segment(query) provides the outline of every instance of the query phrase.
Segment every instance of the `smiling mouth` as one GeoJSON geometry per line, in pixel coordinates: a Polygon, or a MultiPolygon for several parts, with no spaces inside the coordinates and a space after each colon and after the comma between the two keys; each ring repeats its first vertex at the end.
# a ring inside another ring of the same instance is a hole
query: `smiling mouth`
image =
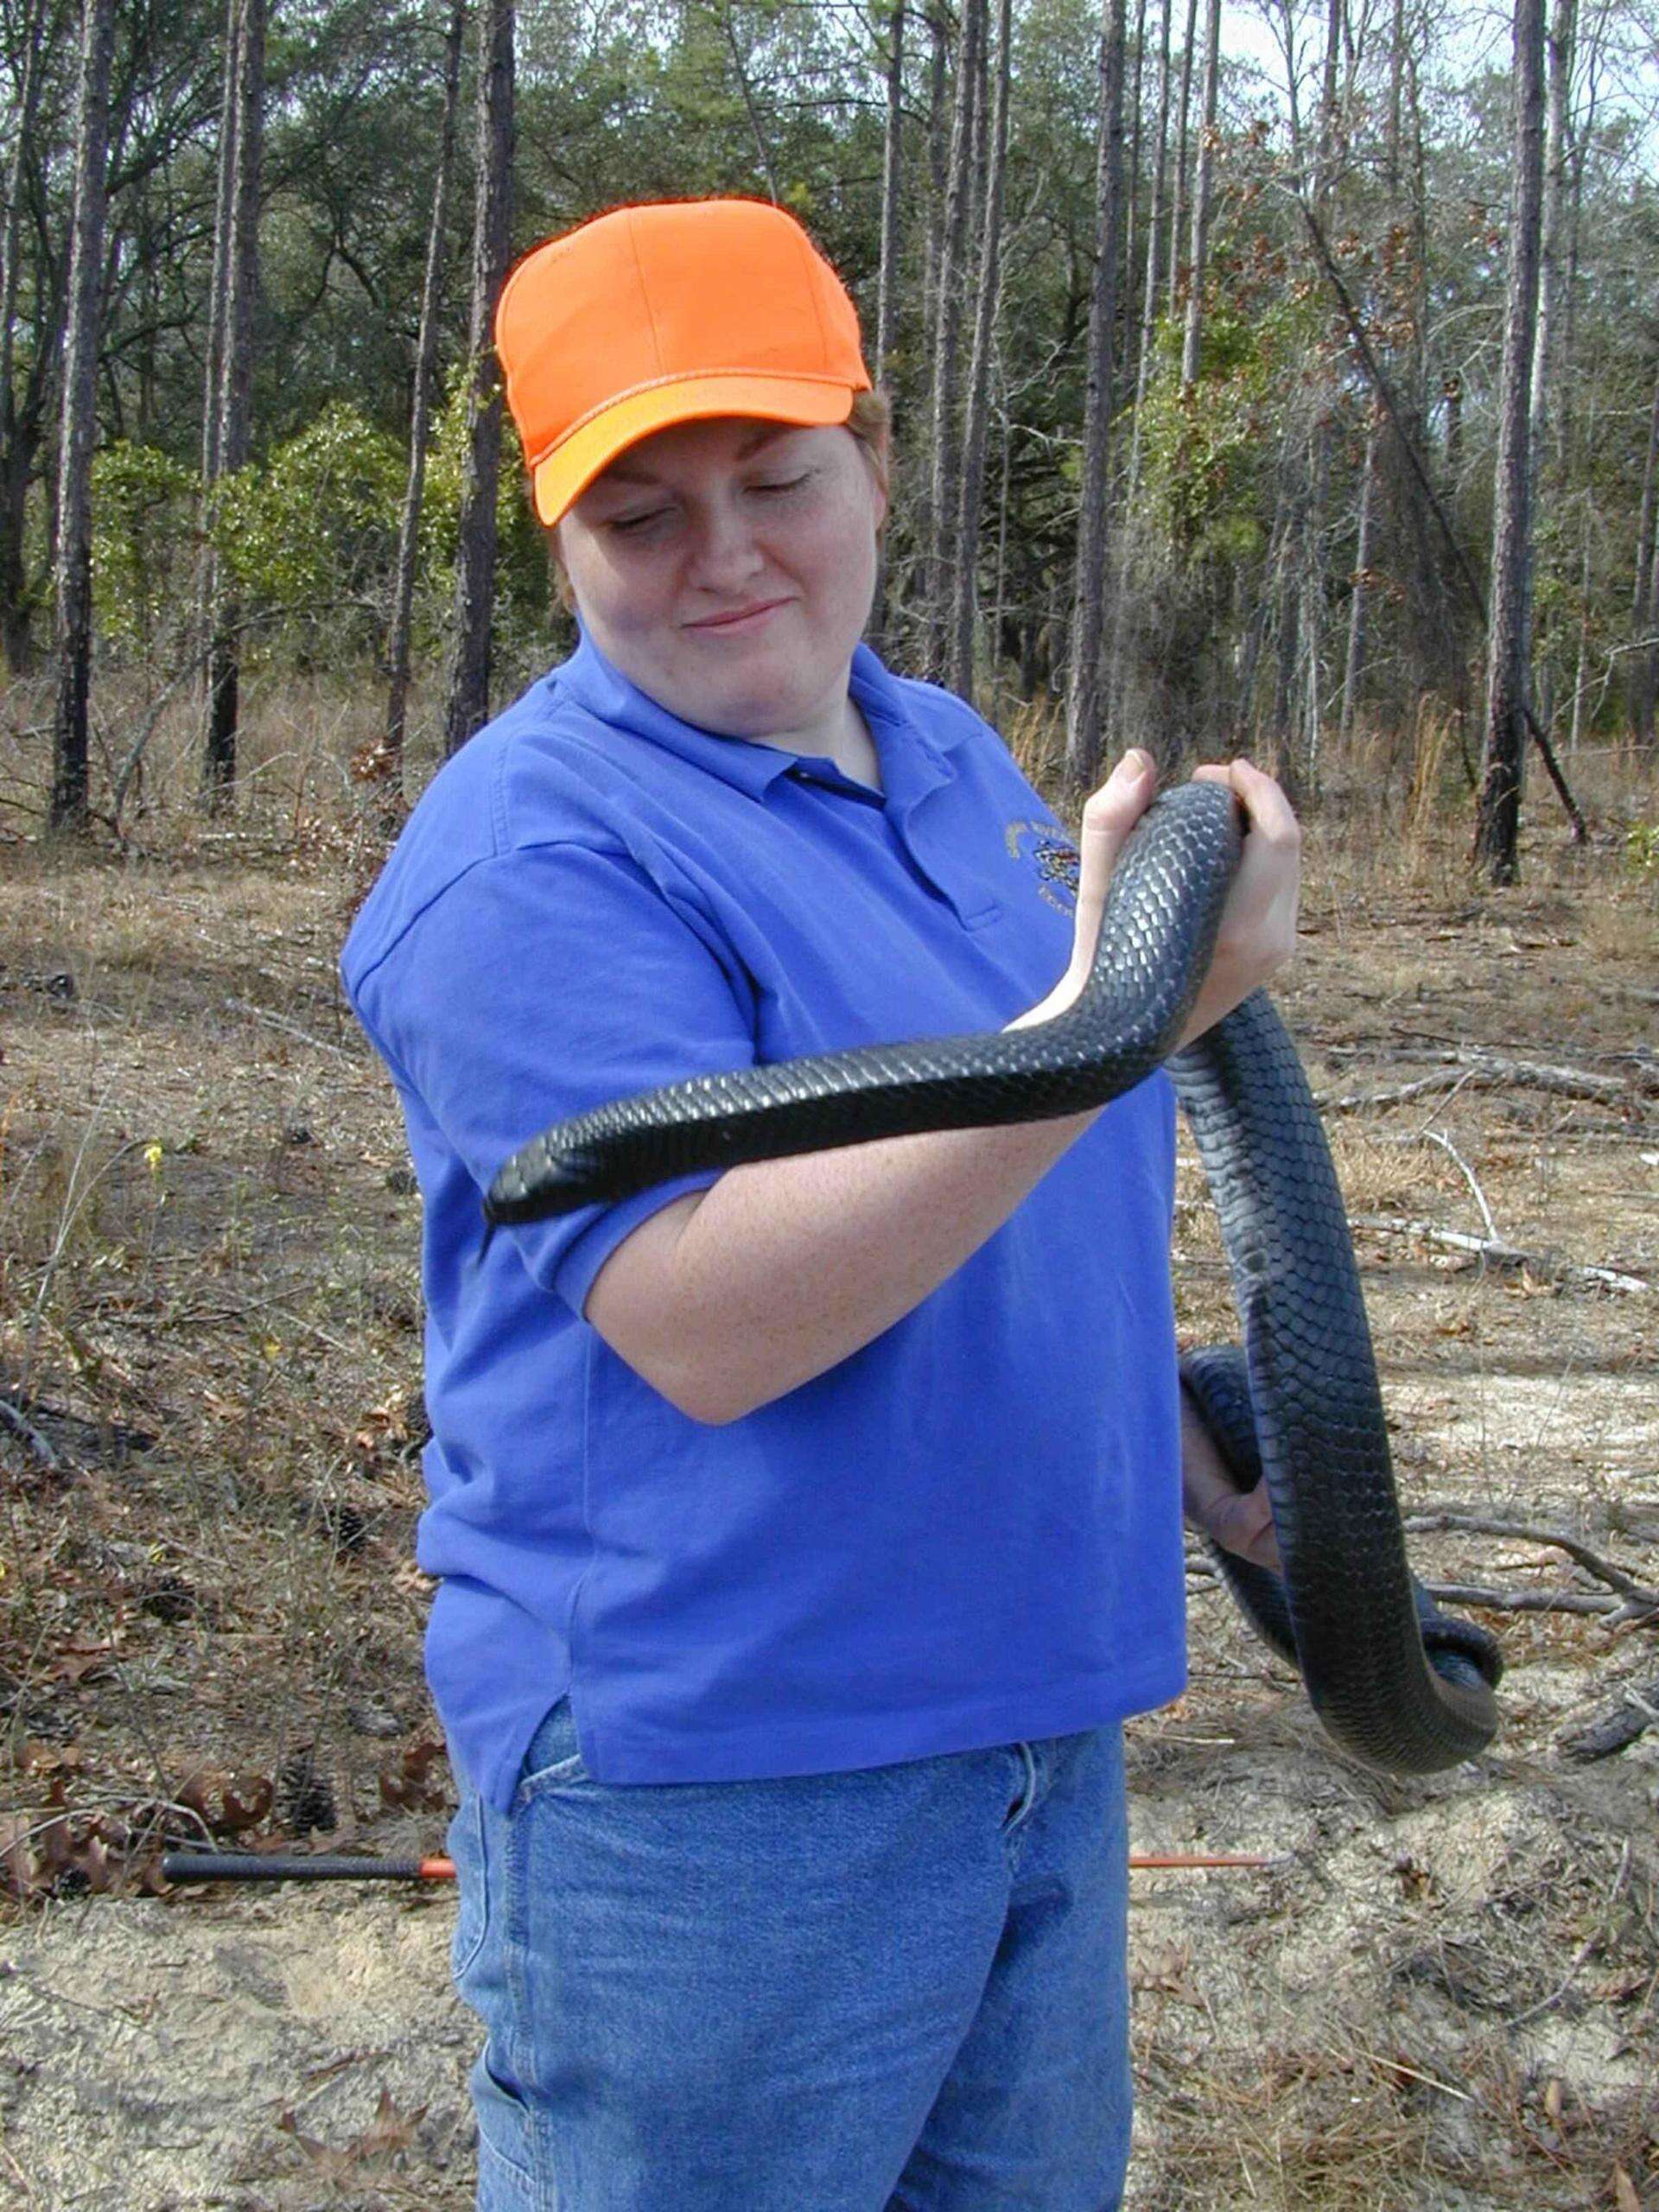
{"type": "Polygon", "coordinates": [[[721,634],[759,626],[766,616],[790,603],[786,599],[763,603],[728,616],[713,618],[685,626],[691,630],[721,634]]]}

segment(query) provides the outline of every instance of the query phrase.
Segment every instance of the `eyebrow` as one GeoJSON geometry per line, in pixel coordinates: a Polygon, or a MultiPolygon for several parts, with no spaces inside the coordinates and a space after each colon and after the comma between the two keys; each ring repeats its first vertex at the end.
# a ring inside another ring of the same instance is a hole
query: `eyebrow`
{"type": "MultiPolygon", "coordinates": [[[[795,423],[775,423],[764,425],[741,445],[735,456],[738,461],[745,461],[766,444],[803,426],[795,423]]],[[[625,460],[620,460],[605,472],[604,480],[644,485],[657,485],[660,480],[647,471],[641,471],[626,466],[625,460]]]]}

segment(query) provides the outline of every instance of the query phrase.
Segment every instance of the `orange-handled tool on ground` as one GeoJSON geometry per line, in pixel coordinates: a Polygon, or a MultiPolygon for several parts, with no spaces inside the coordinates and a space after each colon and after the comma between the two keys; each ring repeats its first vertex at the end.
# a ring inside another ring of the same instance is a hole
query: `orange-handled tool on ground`
{"type": "MultiPolygon", "coordinates": [[[[424,1881],[454,1879],[454,1860],[442,1855],[405,1859],[380,1859],[347,1854],[264,1854],[238,1853],[175,1852],[162,1855],[162,1878],[173,1884],[226,1881],[325,1880],[385,1879],[424,1881]]],[[[1283,1863],[1268,1854],[1211,1854],[1170,1853],[1130,1855],[1130,1871],[1210,1868],[1262,1869],[1283,1863]]]]}

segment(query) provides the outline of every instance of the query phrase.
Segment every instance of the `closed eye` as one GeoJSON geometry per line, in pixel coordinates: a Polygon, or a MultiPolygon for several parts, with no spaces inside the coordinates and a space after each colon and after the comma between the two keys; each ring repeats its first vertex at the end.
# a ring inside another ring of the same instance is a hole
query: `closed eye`
{"type": "MultiPolygon", "coordinates": [[[[613,532],[627,535],[637,534],[672,513],[673,510],[664,507],[609,520],[604,527],[613,532]]],[[[759,482],[747,487],[756,493],[767,496],[785,495],[803,487],[819,472],[815,468],[809,468],[791,479],[759,482]]]]}

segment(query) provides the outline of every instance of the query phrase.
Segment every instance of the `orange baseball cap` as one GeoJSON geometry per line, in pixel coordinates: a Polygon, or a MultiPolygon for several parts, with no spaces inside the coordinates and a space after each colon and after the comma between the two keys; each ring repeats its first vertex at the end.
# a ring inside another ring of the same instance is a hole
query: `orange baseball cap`
{"type": "Polygon", "coordinates": [[[872,387],[861,355],[856,309],[842,283],[795,219],[767,201],[720,199],[621,206],[535,247],[511,271],[496,307],[495,341],[542,523],[550,525],[623,449],[652,433],[682,421],[737,414],[814,426],[844,423],[856,391],[872,387]]]}

